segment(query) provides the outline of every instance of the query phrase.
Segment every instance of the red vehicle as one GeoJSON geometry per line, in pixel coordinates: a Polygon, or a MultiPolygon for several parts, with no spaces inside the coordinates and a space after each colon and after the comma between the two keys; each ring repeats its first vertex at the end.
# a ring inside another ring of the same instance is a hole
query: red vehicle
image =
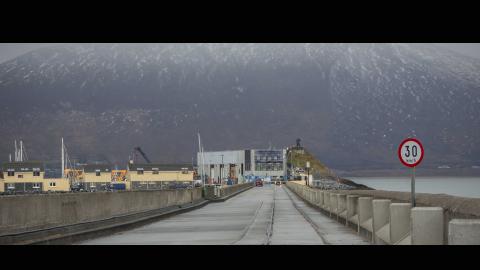
{"type": "Polygon", "coordinates": [[[257,181],[256,179],[255,186],[259,186],[263,187],[263,181],[259,179],[257,181]]]}

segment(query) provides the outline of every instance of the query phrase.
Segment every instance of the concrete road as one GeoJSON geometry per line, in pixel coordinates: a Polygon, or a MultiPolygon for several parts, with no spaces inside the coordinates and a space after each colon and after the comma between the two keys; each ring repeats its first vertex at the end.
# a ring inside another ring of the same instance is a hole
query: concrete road
{"type": "Polygon", "coordinates": [[[300,198],[283,186],[267,186],[261,187],[256,187],[242,193],[224,202],[211,203],[202,208],[170,217],[142,227],[108,236],[82,242],[87,245],[102,244],[160,244],[164,245],[175,244],[249,244],[253,245],[262,244],[311,244],[315,245],[328,244],[369,244],[366,240],[356,235],[354,231],[336,222],[303,202],[300,198]]]}

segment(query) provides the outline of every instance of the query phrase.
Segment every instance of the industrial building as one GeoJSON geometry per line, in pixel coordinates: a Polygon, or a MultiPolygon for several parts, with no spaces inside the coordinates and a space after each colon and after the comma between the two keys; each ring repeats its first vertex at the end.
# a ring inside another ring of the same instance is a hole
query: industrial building
{"type": "Polygon", "coordinates": [[[225,151],[203,152],[197,152],[198,173],[204,175],[206,183],[211,184],[224,184],[228,182],[233,184],[240,183],[253,179],[258,178],[284,179],[286,171],[286,149],[250,149],[246,150],[235,150],[225,151]]]}
{"type": "Polygon", "coordinates": [[[128,172],[126,176],[127,180],[130,184],[131,190],[167,189],[173,186],[171,185],[192,185],[194,178],[194,171],[192,165],[182,164],[151,164],[153,163],[140,164],[130,163],[128,166],[128,172]]]}

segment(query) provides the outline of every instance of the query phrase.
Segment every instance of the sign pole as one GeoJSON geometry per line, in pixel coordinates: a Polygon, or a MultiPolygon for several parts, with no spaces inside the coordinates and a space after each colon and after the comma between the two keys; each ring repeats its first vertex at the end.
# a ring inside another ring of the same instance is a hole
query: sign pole
{"type": "Polygon", "coordinates": [[[420,141],[414,138],[406,138],[399,146],[398,151],[398,156],[403,165],[412,168],[411,185],[411,206],[412,208],[416,206],[415,195],[415,167],[420,164],[423,159],[424,155],[424,149],[420,141]]]}
{"type": "Polygon", "coordinates": [[[411,204],[412,208],[416,206],[415,195],[415,168],[414,166],[412,171],[411,186],[411,204]]]}

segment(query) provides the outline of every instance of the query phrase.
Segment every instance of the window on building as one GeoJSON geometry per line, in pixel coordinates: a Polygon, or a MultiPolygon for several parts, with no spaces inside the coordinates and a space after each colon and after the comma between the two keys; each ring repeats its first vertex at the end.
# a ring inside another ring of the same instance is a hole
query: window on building
{"type": "Polygon", "coordinates": [[[23,175],[20,175],[19,173],[18,178],[23,178],[23,175]]]}
{"type": "Polygon", "coordinates": [[[188,168],[182,168],[182,174],[188,174],[188,168]]]}
{"type": "Polygon", "coordinates": [[[100,176],[101,174],[100,170],[98,170],[94,173],[96,173],[96,176],[100,176]]]}
{"type": "Polygon", "coordinates": [[[159,169],[157,168],[153,168],[152,170],[152,174],[159,174],[159,169]]]}
{"type": "Polygon", "coordinates": [[[250,171],[251,169],[251,154],[250,150],[245,150],[244,157],[245,155],[245,171],[250,171]]]}
{"type": "Polygon", "coordinates": [[[14,176],[15,172],[13,171],[8,171],[7,174],[9,176],[14,176]]]}
{"type": "Polygon", "coordinates": [[[40,188],[40,183],[33,183],[33,188],[40,188]]]}
{"type": "Polygon", "coordinates": [[[33,171],[33,176],[40,176],[40,171],[33,171]]]}
{"type": "Polygon", "coordinates": [[[142,170],[137,170],[137,174],[139,175],[143,175],[144,173],[144,171],[142,170]]]}
{"type": "Polygon", "coordinates": [[[56,182],[51,182],[49,183],[50,187],[56,187],[56,182]]]}

